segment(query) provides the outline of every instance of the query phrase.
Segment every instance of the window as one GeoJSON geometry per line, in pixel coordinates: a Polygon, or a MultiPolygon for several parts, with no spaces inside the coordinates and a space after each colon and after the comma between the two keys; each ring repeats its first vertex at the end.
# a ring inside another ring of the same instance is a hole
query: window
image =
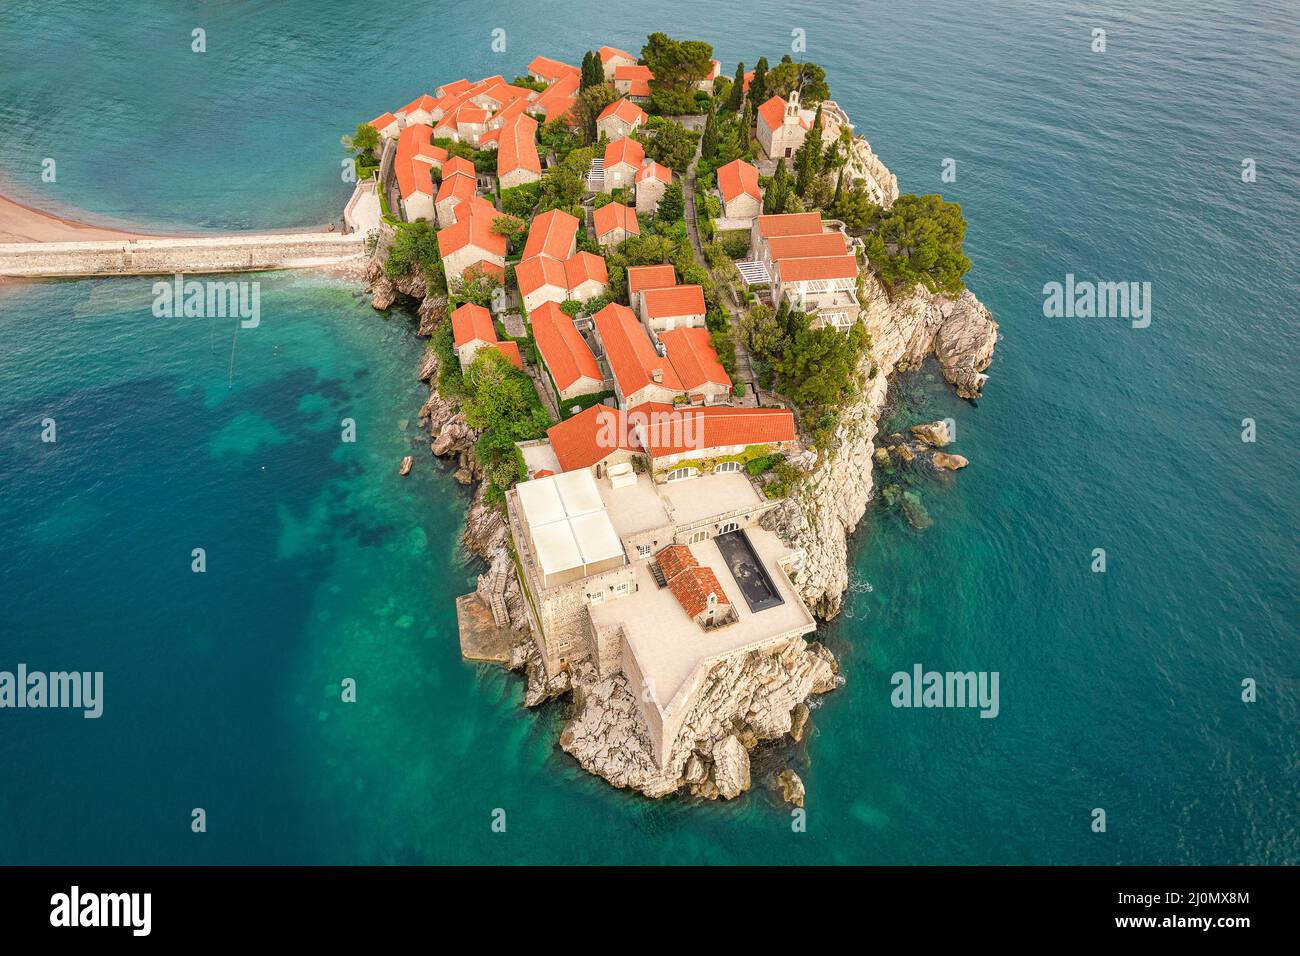
{"type": "Polygon", "coordinates": [[[640,544],[636,546],[637,554],[639,558],[646,558],[650,556],[652,549],[650,545],[646,544],[640,544]]]}
{"type": "Polygon", "coordinates": [[[603,603],[605,596],[604,591],[599,591],[587,594],[590,604],[598,604],[603,603]]]}
{"type": "Polygon", "coordinates": [[[741,463],[733,460],[719,462],[714,468],[714,472],[718,474],[727,473],[733,473],[741,471],[742,467],[741,463]]]}
{"type": "Polygon", "coordinates": [[[697,477],[701,474],[698,469],[693,467],[685,467],[671,470],[666,477],[667,482],[670,482],[697,477]]]}
{"type": "Polygon", "coordinates": [[[707,529],[700,529],[692,533],[688,543],[698,543],[707,540],[709,536],[707,529]]]}
{"type": "Polygon", "coordinates": [[[738,531],[740,527],[739,521],[729,521],[721,526],[719,534],[726,534],[732,532],[738,531]]]}
{"type": "Polygon", "coordinates": [[[628,594],[630,589],[630,582],[621,582],[610,587],[617,596],[620,596],[628,594]]]}

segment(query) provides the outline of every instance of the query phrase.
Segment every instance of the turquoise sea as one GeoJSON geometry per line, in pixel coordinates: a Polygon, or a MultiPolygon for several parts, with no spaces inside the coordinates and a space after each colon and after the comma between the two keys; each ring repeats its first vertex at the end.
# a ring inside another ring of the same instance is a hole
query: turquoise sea
{"type": "Polygon", "coordinates": [[[1300,691],[1297,409],[1300,275],[1300,32],[1292,3],[1099,3],[831,0],[815,8],[764,0],[637,3],[610,19],[603,4],[244,2],[174,3],[9,0],[0,16],[0,193],[55,211],[156,229],[283,228],[333,221],[347,196],[338,137],[360,122],[460,75],[519,74],[538,52],[574,61],[603,42],[635,50],[652,29],[710,39],[729,74],[738,60],[779,59],[799,29],[842,104],[909,192],[941,191],[965,207],[971,287],[996,314],[1003,332],[983,400],[959,401],[930,365],[899,383],[887,428],[952,416],[970,466],[949,482],[901,474],[935,520],[920,533],[887,507],[872,508],[852,544],[854,586],[842,618],[822,629],[848,680],[816,709],[808,743],[755,754],[756,791],[730,804],[642,800],[584,774],[556,745],[563,705],[526,713],[518,678],[459,659],[453,602],[478,570],[457,552],[466,494],[427,454],[415,426],[420,348],[408,315],[377,316],[350,286],[307,274],[263,276],[261,326],[152,316],[149,279],[0,285],[0,668],[103,670],[105,715],[0,710],[0,863],[1300,863],[1300,691]],[[1000,672],[1000,714],[891,708],[889,675],[913,667],[1000,672]],[[1041,288],[1070,274],[1081,279],[1152,282],[1153,322],[1043,318],[1041,288]],[[809,790],[807,833],[797,833],[763,777],[787,764],[801,772],[809,790]],[[338,683],[357,680],[357,703],[339,702],[338,683]],[[192,549],[206,549],[207,573],[190,572],[192,549]],[[57,443],[39,441],[44,418],[57,421],[57,443]],[[195,807],[207,811],[207,833],[190,832],[195,807]],[[1106,549],[1107,572],[1090,572],[1094,548],[1106,549]],[[1244,678],[1258,682],[1257,702],[1241,701],[1244,678]],[[1094,807],[1106,810],[1107,832],[1091,831],[1094,807]],[[492,29],[506,30],[506,52],[492,53],[492,29]],[[395,472],[407,452],[418,462],[407,480],[395,472]],[[44,159],[57,161],[57,182],[41,182],[44,159]],[[1091,52],[1094,27],[1106,30],[1106,52],[1091,52]],[[355,421],[357,441],[340,441],[342,419],[355,421]],[[205,30],[206,53],[191,52],[193,29],[205,30]],[[1244,418],[1256,421],[1257,442],[1241,441],[1244,418]],[[1242,182],[1242,160],[1255,160],[1257,181],[1242,182]]]}

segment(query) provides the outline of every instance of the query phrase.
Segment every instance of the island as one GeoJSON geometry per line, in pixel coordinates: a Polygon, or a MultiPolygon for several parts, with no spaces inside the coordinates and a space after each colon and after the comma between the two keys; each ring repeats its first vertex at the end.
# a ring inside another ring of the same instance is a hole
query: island
{"type": "MultiPolygon", "coordinates": [[[[603,45],[574,65],[539,55],[516,78],[449,79],[346,136],[361,190],[378,202],[366,275],[375,309],[409,304],[429,345],[417,374],[430,388],[419,417],[434,456],[454,461],[456,480],[475,488],[462,543],[486,563],[475,590],[456,602],[463,654],[526,671],[525,706],[568,695],[568,718],[558,744],[594,775],[651,797],[734,798],[751,787],[750,752],[759,742],[808,734],[811,699],[841,684],[836,658],[815,638],[818,622],[838,615],[848,583],[848,541],[874,495],[873,470],[918,461],[942,474],[965,465],[942,421],[877,440],[892,377],[932,356],[961,397],[978,398],[997,338],[997,323],[965,285],[964,222],[960,208],[936,195],[900,195],[898,182],[833,98],[823,68],[787,57],[725,72],[706,42],[653,33],[638,53],[603,45]]],[[[790,768],[778,775],[784,798],[802,806],[804,785],[790,768]]]]}

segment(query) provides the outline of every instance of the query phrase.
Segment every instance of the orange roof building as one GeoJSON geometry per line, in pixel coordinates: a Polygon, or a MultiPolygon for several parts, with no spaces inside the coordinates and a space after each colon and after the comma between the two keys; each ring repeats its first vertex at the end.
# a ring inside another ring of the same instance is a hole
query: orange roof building
{"type": "Polygon", "coordinates": [[[668,358],[691,402],[701,403],[712,398],[725,397],[731,394],[732,384],[712,345],[709,331],[705,328],[678,328],[661,333],[660,337],[668,358]]]}
{"type": "Polygon", "coordinates": [[[741,159],[737,159],[717,169],[717,181],[722,200],[724,217],[733,220],[751,220],[762,213],[762,192],[760,188],[757,168],[741,159]]]}
{"type": "Polygon", "coordinates": [[[670,467],[682,458],[722,454],[736,454],[753,445],[791,446],[797,439],[793,413],[785,409],[741,408],[726,406],[709,406],[681,409],[667,403],[648,403],[632,409],[633,417],[640,413],[641,423],[637,430],[639,442],[653,458],[656,470],[670,467]]]}
{"type": "Polygon", "coordinates": [[[640,65],[622,65],[615,68],[613,77],[615,88],[621,93],[626,96],[638,99],[649,99],[651,95],[650,81],[654,79],[653,73],[648,66],[640,65]]]}
{"type": "Polygon", "coordinates": [[[610,46],[601,46],[598,52],[601,60],[604,73],[604,79],[608,82],[615,78],[615,71],[622,66],[634,66],[637,62],[637,57],[627,51],[610,46]]]}
{"type": "Polygon", "coordinates": [[[636,294],[646,289],[659,288],[675,285],[677,281],[674,267],[670,264],[627,267],[626,276],[628,293],[633,305],[636,306],[636,294]]]}
{"type": "Polygon", "coordinates": [[[620,98],[611,103],[598,115],[596,124],[599,133],[613,140],[628,136],[636,129],[644,125],[647,120],[647,115],[641,107],[627,98],[620,98]]]}
{"type": "Polygon", "coordinates": [[[528,65],[529,75],[535,79],[550,83],[554,83],[567,77],[580,77],[580,71],[577,67],[543,56],[537,56],[528,65]]]}
{"type": "Polygon", "coordinates": [[[540,355],[562,400],[600,391],[603,386],[603,377],[596,359],[572,320],[555,302],[547,302],[529,314],[533,333],[540,355]]]}
{"type": "Polygon", "coordinates": [[[497,163],[498,179],[502,189],[509,188],[529,182],[535,182],[541,178],[541,166],[536,144],[537,121],[522,112],[502,127],[499,139],[497,163]]]}
{"type": "Polygon", "coordinates": [[[737,613],[724,591],[714,571],[701,565],[687,545],[673,544],[659,551],[656,560],[670,590],[688,616],[703,628],[709,629],[732,623],[738,619],[737,613]]]}
{"type": "Polygon", "coordinates": [[[652,331],[659,333],[676,328],[689,327],[703,327],[705,323],[706,308],[702,287],[698,285],[674,285],[645,289],[639,295],[639,310],[641,318],[652,331]]]}
{"type": "Polygon", "coordinates": [[[631,309],[618,303],[610,303],[594,316],[595,330],[615,382],[615,391],[623,408],[630,408],[648,401],[672,402],[674,397],[685,392],[669,359],[660,356],[631,309]]]}
{"type": "Polygon", "coordinates": [[[547,436],[561,468],[565,472],[600,466],[613,457],[619,460],[627,460],[641,451],[633,430],[628,428],[621,413],[603,404],[596,404],[548,429],[547,436]]]}
{"type": "Polygon", "coordinates": [[[593,221],[597,240],[601,245],[616,246],[628,237],[640,234],[640,227],[635,212],[632,208],[616,202],[610,202],[594,210],[593,221]]]}
{"type": "Polygon", "coordinates": [[[561,261],[566,260],[576,252],[576,236],[580,224],[577,218],[560,209],[552,209],[537,216],[532,220],[522,255],[524,259],[540,255],[561,261]]]}

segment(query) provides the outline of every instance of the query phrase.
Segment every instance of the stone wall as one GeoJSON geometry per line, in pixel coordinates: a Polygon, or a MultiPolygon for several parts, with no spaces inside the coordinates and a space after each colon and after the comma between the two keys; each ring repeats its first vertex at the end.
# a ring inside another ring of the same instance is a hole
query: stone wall
{"type": "Polygon", "coordinates": [[[178,273],[221,273],[292,268],[332,264],[364,256],[365,236],[322,233],[80,242],[0,244],[0,275],[27,277],[56,277],[134,275],[166,275],[178,273]]]}

